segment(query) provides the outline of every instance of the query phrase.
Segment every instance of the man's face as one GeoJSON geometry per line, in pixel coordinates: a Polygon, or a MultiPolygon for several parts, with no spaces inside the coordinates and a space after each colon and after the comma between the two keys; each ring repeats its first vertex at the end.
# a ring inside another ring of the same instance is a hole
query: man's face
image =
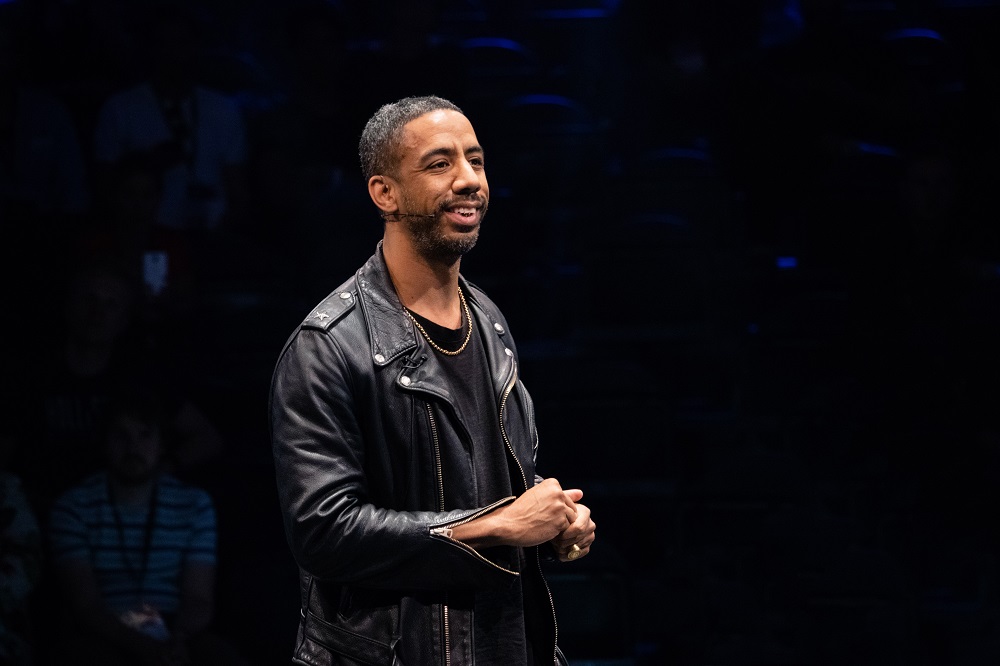
{"type": "Polygon", "coordinates": [[[418,251],[425,257],[453,261],[472,249],[477,241],[480,227],[488,206],[489,190],[484,168],[484,155],[471,124],[465,116],[452,110],[437,110],[410,121],[404,128],[399,157],[398,177],[400,214],[399,223],[404,226],[418,251]],[[430,215],[434,217],[414,217],[419,215],[430,215]]]}
{"type": "Polygon", "coordinates": [[[159,428],[132,416],[122,415],[113,420],[107,440],[108,467],[113,477],[127,485],[142,483],[155,477],[158,472],[162,453],[161,433],[159,428]]]}
{"type": "Polygon", "coordinates": [[[112,276],[96,275],[86,277],[73,288],[68,305],[68,314],[72,337],[82,343],[91,344],[107,344],[113,342],[122,332],[128,324],[130,297],[128,285],[120,279],[112,276]]]}

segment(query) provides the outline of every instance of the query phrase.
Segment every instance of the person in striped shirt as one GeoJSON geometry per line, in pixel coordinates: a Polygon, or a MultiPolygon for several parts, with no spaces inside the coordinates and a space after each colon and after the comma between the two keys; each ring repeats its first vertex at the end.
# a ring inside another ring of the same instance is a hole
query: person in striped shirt
{"type": "Polygon", "coordinates": [[[233,648],[211,631],[214,613],[214,590],[216,570],[216,518],[213,500],[205,490],[186,484],[163,471],[165,453],[160,402],[140,390],[121,397],[108,412],[105,468],[69,489],[57,499],[50,514],[49,537],[52,568],[77,630],[75,640],[63,642],[77,663],[126,664],[208,664],[199,654],[211,652],[211,663],[244,663],[233,648]]]}

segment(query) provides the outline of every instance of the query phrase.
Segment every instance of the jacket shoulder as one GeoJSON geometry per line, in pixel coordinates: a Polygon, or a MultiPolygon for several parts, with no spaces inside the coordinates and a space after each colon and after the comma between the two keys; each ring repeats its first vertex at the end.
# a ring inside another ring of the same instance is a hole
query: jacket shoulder
{"type": "Polygon", "coordinates": [[[309,313],[301,324],[300,328],[327,330],[357,306],[357,289],[353,278],[332,292],[325,298],[309,313]]]}

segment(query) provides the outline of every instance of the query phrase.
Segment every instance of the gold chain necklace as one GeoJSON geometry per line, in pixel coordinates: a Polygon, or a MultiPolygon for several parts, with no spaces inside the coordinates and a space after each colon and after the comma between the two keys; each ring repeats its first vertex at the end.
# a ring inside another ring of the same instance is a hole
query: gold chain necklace
{"type": "Polygon", "coordinates": [[[468,323],[468,330],[465,338],[461,346],[457,349],[453,351],[445,349],[435,343],[427,332],[417,319],[413,316],[409,310],[404,305],[404,312],[408,316],[431,346],[437,351],[448,356],[455,356],[461,353],[466,347],[471,339],[472,329],[472,324],[470,311],[463,293],[459,286],[459,294],[465,318],[468,323]]]}

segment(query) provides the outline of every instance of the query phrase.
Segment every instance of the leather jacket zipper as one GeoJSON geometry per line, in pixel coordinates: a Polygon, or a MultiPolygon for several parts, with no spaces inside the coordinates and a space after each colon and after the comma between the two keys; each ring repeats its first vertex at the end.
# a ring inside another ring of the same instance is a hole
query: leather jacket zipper
{"type": "Polygon", "coordinates": [[[507,569],[498,565],[490,560],[485,558],[474,549],[463,542],[455,539],[452,536],[453,528],[467,523],[486,514],[503,505],[511,502],[517,498],[513,496],[509,496],[491,504],[457,521],[441,526],[431,528],[430,534],[447,539],[453,543],[469,552],[469,554],[479,559],[483,562],[503,572],[516,576],[520,575],[518,572],[507,569]]]}
{"type": "Polygon", "coordinates": [[[523,467],[515,454],[504,425],[504,412],[508,398],[516,384],[517,376],[516,364],[512,370],[511,377],[503,392],[498,411],[499,415],[499,424],[502,437],[509,453],[517,465],[521,478],[525,492],[529,488],[523,467]]]}
{"type": "MultiPolygon", "coordinates": [[[[512,368],[511,375],[502,393],[499,408],[499,425],[502,438],[509,453],[517,465],[525,492],[529,488],[524,469],[515,453],[504,424],[504,414],[509,396],[517,382],[517,369],[516,364],[511,356],[512,368]]],[[[438,484],[438,495],[439,511],[444,512],[445,508],[443,470],[438,429],[432,406],[428,401],[426,405],[431,434],[435,468],[438,484]]],[[[514,575],[520,575],[516,572],[510,571],[484,558],[474,549],[461,542],[451,538],[451,528],[468,522],[515,498],[505,498],[451,525],[432,529],[431,533],[448,539],[468,550],[475,556],[495,567],[514,575]]],[[[450,628],[450,614],[446,595],[442,610],[444,653],[444,665],[451,666],[450,628]]],[[[557,663],[558,626],[552,594],[543,574],[540,578],[548,597],[554,632],[554,640],[552,653],[553,663],[557,663]]],[[[536,568],[541,573],[540,555],[536,547],[536,568]]]]}
{"type": "Polygon", "coordinates": [[[450,666],[451,662],[450,645],[449,607],[446,602],[442,607],[442,611],[444,650],[444,662],[445,666],[450,666]]]}
{"type": "MultiPolygon", "coordinates": [[[[511,356],[511,361],[513,365],[510,379],[503,392],[499,409],[499,423],[502,436],[509,452],[517,466],[521,476],[525,491],[527,491],[528,487],[526,476],[524,472],[523,467],[515,454],[504,425],[504,412],[509,396],[517,383],[517,370],[516,363],[511,356]]],[[[535,551],[536,559],[536,566],[548,598],[553,622],[554,640],[552,653],[553,663],[557,663],[558,626],[554,602],[551,591],[545,578],[541,573],[540,551],[536,547],[535,551]]]]}
{"type": "MultiPolygon", "coordinates": [[[[441,458],[440,443],[436,421],[432,407],[428,401],[426,405],[431,434],[435,468],[438,484],[438,511],[445,512],[445,502],[442,459],[441,458]]],[[[445,592],[445,601],[442,605],[442,636],[444,652],[444,666],[450,666],[451,660],[449,610],[447,592],[445,592]]]]}
{"type": "Polygon", "coordinates": [[[441,455],[439,438],[436,420],[429,401],[426,405],[431,433],[435,469],[438,485],[438,512],[445,512],[445,502],[442,459],[441,455]]]}

